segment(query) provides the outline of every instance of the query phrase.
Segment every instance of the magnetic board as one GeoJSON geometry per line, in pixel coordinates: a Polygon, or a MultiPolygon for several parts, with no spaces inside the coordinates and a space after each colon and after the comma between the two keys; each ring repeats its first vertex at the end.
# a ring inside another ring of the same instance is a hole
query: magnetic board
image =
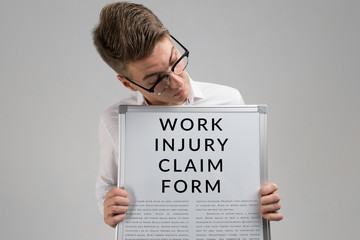
{"type": "Polygon", "coordinates": [[[196,107],[192,106],[132,106],[120,105],[119,110],[119,153],[118,186],[123,187],[128,192],[130,201],[126,218],[116,228],[116,240],[145,239],[261,239],[270,240],[269,222],[261,217],[258,208],[260,206],[258,189],[267,182],[267,150],[266,135],[267,119],[266,106],[258,105],[196,107]]]}

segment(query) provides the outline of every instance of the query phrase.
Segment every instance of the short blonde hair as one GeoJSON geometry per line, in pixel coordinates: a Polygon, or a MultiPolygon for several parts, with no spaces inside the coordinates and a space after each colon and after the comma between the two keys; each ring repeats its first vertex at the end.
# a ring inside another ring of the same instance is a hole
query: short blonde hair
{"type": "Polygon", "coordinates": [[[127,71],[126,64],[149,56],[152,52],[156,43],[164,37],[170,35],[168,30],[164,27],[162,23],[152,11],[140,4],[124,2],[117,2],[105,6],[101,11],[99,23],[93,30],[93,41],[96,48],[103,60],[116,72],[120,75],[128,74],[127,71]]]}

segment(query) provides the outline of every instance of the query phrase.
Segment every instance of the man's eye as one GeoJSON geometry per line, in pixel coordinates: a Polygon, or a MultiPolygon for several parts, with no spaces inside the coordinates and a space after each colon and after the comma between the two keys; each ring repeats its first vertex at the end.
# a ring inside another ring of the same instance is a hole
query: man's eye
{"type": "Polygon", "coordinates": [[[173,66],[179,58],[179,57],[177,53],[175,54],[174,55],[171,60],[170,65],[173,66]]]}
{"type": "Polygon", "coordinates": [[[170,62],[170,66],[172,66],[176,63],[177,59],[176,57],[175,59],[174,59],[170,62]]]}
{"type": "Polygon", "coordinates": [[[147,80],[147,83],[148,85],[152,85],[156,83],[156,82],[160,77],[161,76],[156,76],[158,75],[151,77],[147,80]]]}

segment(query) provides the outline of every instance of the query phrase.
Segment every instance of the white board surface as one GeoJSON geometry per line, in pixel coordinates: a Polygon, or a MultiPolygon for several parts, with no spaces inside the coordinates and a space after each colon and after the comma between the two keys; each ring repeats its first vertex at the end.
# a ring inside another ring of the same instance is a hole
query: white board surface
{"type": "Polygon", "coordinates": [[[190,107],[166,107],[120,106],[120,141],[119,186],[123,186],[128,193],[131,203],[125,220],[119,224],[116,230],[116,239],[217,239],[270,239],[268,222],[263,220],[258,212],[259,202],[258,189],[266,182],[266,108],[262,106],[190,107]]]}

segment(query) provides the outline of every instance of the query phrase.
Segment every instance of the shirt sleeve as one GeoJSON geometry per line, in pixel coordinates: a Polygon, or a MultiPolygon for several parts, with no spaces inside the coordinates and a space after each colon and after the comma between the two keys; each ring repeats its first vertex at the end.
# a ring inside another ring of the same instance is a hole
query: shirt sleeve
{"type": "Polygon", "coordinates": [[[245,105],[245,103],[241,94],[237,89],[238,97],[237,104],[240,105],[245,105]]]}
{"type": "Polygon", "coordinates": [[[97,179],[96,184],[96,196],[99,209],[102,214],[104,210],[103,203],[105,199],[107,192],[111,189],[117,186],[117,156],[116,145],[114,140],[107,126],[101,117],[99,127],[99,134],[100,156],[99,167],[97,179]]]}

